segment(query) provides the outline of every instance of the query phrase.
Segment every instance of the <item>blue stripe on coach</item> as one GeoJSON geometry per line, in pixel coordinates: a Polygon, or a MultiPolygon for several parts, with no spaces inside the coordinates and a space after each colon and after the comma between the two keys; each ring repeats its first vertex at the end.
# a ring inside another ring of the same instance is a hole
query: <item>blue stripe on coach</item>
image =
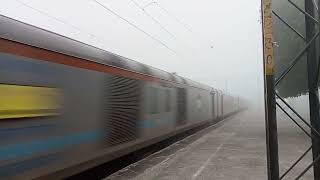
{"type": "Polygon", "coordinates": [[[67,146],[75,145],[92,141],[104,136],[102,132],[97,130],[93,130],[95,131],[91,131],[85,132],[72,134],[64,136],[60,136],[41,140],[32,141],[30,142],[18,143],[7,145],[0,147],[0,160],[5,160],[15,158],[22,156],[26,156],[47,151],[52,150],[63,148],[67,146]]]}

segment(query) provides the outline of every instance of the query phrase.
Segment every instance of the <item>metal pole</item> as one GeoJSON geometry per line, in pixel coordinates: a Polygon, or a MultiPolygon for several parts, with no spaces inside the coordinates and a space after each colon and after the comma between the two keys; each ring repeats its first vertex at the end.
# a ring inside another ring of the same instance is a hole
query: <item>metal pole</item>
{"type": "Polygon", "coordinates": [[[262,0],[263,24],[263,36],[264,54],[264,58],[265,90],[265,108],[266,134],[267,154],[268,176],[268,180],[279,180],[279,167],[278,146],[277,127],[276,112],[276,108],[274,74],[274,54],[273,45],[272,22],[272,11],[271,0],[262,0]]]}
{"type": "MultiPolygon", "coordinates": [[[[308,79],[309,98],[310,116],[310,122],[312,127],[319,132],[320,130],[320,125],[319,102],[317,82],[317,75],[318,77],[317,68],[317,62],[316,45],[315,40],[308,49],[307,54],[308,79]]],[[[306,16],[305,18],[306,26],[306,38],[307,42],[312,39],[315,34],[315,23],[306,16]]],[[[315,138],[312,139],[312,147],[313,159],[316,160],[320,154],[320,143],[319,138],[312,130],[312,134],[315,138]]],[[[314,3],[310,0],[305,0],[305,11],[309,14],[314,17],[315,13],[314,12],[314,3]]],[[[320,178],[320,162],[316,161],[313,166],[314,170],[314,179],[319,180],[320,178]]]]}

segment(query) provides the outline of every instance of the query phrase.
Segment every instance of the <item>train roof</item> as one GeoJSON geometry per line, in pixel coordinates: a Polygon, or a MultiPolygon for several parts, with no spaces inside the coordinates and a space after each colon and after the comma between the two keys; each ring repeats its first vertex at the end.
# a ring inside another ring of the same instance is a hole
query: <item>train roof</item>
{"type": "Polygon", "coordinates": [[[115,54],[99,48],[61,35],[14,19],[1,15],[0,16],[0,38],[6,39],[48,50],[72,56],[92,61],[125,69],[143,74],[150,75],[161,79],[175,82],[180,84],[184,84],[195,87],[208,90],[212,90],[211,86],[204,85],[177,75],[174,73],[170,73],[144,64],[121,56],[115,54]]]}

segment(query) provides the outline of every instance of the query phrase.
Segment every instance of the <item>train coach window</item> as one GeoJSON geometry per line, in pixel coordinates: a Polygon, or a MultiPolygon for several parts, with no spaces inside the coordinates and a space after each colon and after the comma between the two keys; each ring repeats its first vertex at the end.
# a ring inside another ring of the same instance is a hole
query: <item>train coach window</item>
{"type": "Polygon", "coordinates": [[[171,110],[171,96],[170,91],[171,90],[167,89],[165,91],[165,110],[166,112],[170,112],[171,110]]]}
{"type": "Polygon", "coordinates": [[[157,114],[158,112],[158,97],[159,91],[158,89],[154,87],[150,87],[149,89],[148,87],[148,98],[147,96],[148,100],[147,107],[149,115],[150,114],[157,114]]]}
{"type": "Polygon", "coordinates": [[[149,87],[148,87],[146,108],[149,115],[150,114],[157,114],[163,112],[170,112],[172,109],[171,96],[172,98],[170,89],[165,88],[149,87]]]}
{"type": "Polygon", "coordinates": [[[200,95],[199,94],[196,101],[197,105],[197,108],[200,109],[201,109],[202,105],[202,100],[200,95]]]}

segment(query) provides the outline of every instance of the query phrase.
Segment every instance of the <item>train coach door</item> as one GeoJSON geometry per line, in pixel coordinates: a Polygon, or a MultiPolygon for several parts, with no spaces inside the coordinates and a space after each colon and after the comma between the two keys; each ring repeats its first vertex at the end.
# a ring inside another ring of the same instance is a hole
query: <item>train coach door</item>
{"type": "Polygon", "coordinates": [[[224,97],[222,93],[221,95],[221,117],[223,120],[224,116],[224,97]]]}
{"type": "Polygon", "coordinates": [[[186,97],[186,92],[185,88],[177,88],[177,116],[176,114],[177,123],[178,127],[180,125],[186,124],[187,120],[186,113],[187,106],[186,97]]]}
{"type": "Polygon", "coordinates": [[[212,117],[214,121],[216,119],[215,106],[216,106],[215,99],[215,94],[213,93],[211,94],[212,100],[212,117]]]}

